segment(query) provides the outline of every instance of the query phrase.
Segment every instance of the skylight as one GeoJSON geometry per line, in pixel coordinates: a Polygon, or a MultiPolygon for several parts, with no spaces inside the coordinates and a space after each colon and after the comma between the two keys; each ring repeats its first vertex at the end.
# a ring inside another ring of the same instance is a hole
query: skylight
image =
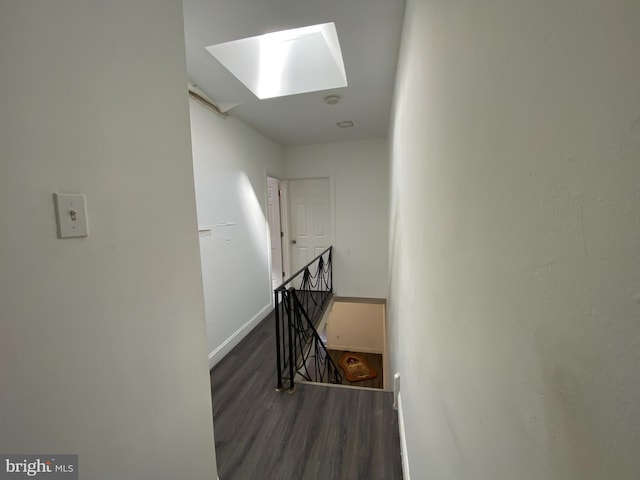
{"type": "Polygon", "coordinates": [[[281,31],[205,47],[213,56],[260,99],[264,99],[343,87],[347,87],[347,80],[335,24],[334,22],[281,31]]]}

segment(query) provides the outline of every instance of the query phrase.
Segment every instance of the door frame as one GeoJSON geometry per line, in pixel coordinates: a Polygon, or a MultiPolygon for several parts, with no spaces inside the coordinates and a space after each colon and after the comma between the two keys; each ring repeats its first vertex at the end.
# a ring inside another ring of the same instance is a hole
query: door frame
{"type": "MultiPolygon", "coordinates": [[[[264,213],[266,226],[267,246],[267,254],[269,278],[269,291],[273,293],[273,279],[272,275],[273,263],[273,259],[271,255],[271,237],[269,234],[269,220],[268,216],[269,200],[269,178],[278,181],[278,190],[282,192],[284,181],[277,175],[272,175],[265,168],[264,183],[264,213]]],[[[283,196],[279,194],[278,199],[278,207],[280,211],[280,231],[284,233],[280,240],[280,247],[282,258],[282,270],[285,275],[283,280],[287,279],[287,273],[286,262],[285,258],[288,254],[285,247],[286,228],[285,221],[282,215],[285,208],[283,196]]],[[[273,295],[271,295],[271,303],[274,303],[273,295]]]]}
{"type": "Polygon", "coordinates": [[[282,242],[282,248],[283,266],[285,274],[285,280],[289,278],[293,272],[291,270],[290,241],[289,210],[288,184],[288,180],[281,180],[279,184],[281,191],[280,201],[281,211],[280,210],[281,218],[281,225],[283,233],[282,242]]]}

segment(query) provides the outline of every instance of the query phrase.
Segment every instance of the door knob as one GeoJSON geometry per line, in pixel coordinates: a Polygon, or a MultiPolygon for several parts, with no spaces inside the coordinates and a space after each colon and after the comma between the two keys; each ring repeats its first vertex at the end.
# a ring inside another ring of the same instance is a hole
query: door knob
{"type": "Polygon", "coordinates": [[[291,244],[296,244],[297,242],[297,240],[293,239],[292,241],[291,239],[291,244]]]}

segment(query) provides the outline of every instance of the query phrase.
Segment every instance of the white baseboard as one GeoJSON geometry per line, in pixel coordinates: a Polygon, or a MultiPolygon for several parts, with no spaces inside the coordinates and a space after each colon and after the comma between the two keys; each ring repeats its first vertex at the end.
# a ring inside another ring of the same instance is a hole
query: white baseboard
{"type": "Polygon", "coordinates": [[[209,369],[213,368],[224,357],[261,322],[273,307],[272,307],[271,303],[264,307],[246,323],[237,330],[218,347],[208,355],[209,363],[209,369]]]}
{"type": "Polygon", "coordinates": [[[401,393],[398,393],[398,416],[399,430],[401,453],[402,462],[403,478],[405,480],[410,480],[410,475],[408,457],[406,437],[405,430],[404,418],[401,393]]]}
{"type": "Polygon", "coordinates": [[[331,344],[327,344],[327,348],[333,350],[345,351],[354,352],[364,353],[379,354],[384,354],[384,352],[380,349],[364,347],[348,345],[331,344]]]}

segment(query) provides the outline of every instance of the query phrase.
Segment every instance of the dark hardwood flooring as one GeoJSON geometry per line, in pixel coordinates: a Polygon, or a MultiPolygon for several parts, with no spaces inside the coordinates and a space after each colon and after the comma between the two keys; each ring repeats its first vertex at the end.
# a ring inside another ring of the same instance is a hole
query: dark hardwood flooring
{"type": "Polygon", "coordinates": [[[294,393],[276,392],[274,320],[270,315],[211,371],[211,381],[218,474],[221,480],[402,480],[397,414],[392,408],[393,398],[390,392],[308,384],[297,384],[294,393]]]}
{"type": "Polygon", "coordinates": [[[372,379],[356,382],[351,382],[347,380],[342,369],[339,367],[339,360],[345,352],[338,350],[328,350],[330,356],[333,361],[338,367],[343,377],[342,385],[349,385],[359,387],[382,389],[383,387],[383,359],[381,354],[365,353],[358,353],[363,356],[371,368],[372,368],[376,371],[378,375],[372,379]]]}

